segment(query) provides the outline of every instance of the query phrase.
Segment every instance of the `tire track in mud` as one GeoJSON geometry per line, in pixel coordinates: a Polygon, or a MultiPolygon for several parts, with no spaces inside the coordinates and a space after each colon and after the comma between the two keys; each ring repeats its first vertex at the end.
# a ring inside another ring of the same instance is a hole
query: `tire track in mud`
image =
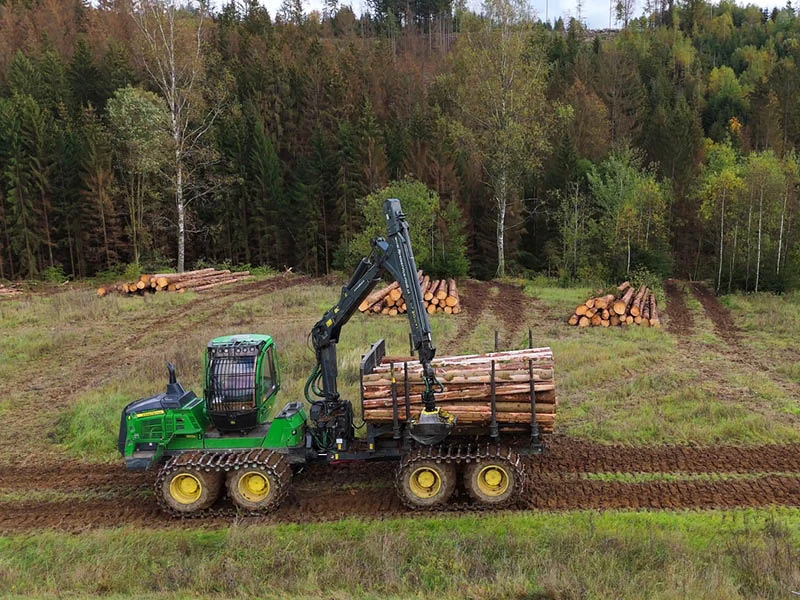
{"type": "Polygon", "coordinates": [[[718,335],[726,342],[732,345],[736,345],[740,344],[739,331],[728,309],[722,305],[712,291],[710,290],[702,283],[695,282],[690,284],[690,287],[694,296],[701,304],[705,313],[711,320],[718,335]]]}
{"type": "Polygon", "coordinates": [[[668,331],[682,338],[692,334],[694,327],[694,322],[693,317],[688,307],[684,293],[680,286],[672,279],[665,280],[665,291],[667,298],[667,313],[669,320],[667,327],[668,331]]]}
{"type": "MultiPolygon", "coordinates": [[[[251,524],[304,523],[330,522],[346,518],[375,519],[470,514],[494,514],[490,511],[460,509],[429,512],[412,511],[403,507],[390,484],[392,477],[388,476],[367,488],[335,488],[317,486],[312,490],[295,489],[276,513],[263,517],[236,516],[180,520],[172,518],[159,511],[154,498],[116,498],[96,500],[69,500],[53,502],[4,502],[0,514],[0,532],[6,534],[45,529],[72,531],[121,526],[145,526],[155,528],[189,528],[226,526],[235,522],[251,524]]],[[[522,507],[510,511],[533,510],[561,511],[582,509],[601,510],[627,509],[672,510],[780,506],[800,506],[800,477],[781,475],[767,475],[753,479],[729,479],[654,481],[638,483],[590,480],[573,477],[534,477],[529,480],[522,507]]]]}
{"type": "MultiPolygon", "coordinates": [[[[529,309],[539,310],[545,318],[552,318],[553,315],[544,309],[537,298],[525,294],[523,287],[506,282],[466,280],[459,284],[461,304],[464,309],[464,317],[457,317],[458,325],[455,331],[445,343],[445,346],[458,338],[465,329],[474,327],[484,314],[488,312],[499,322],[502,335],[500,341],[501,346],[517,347],[519,343],[517,335],[525,325],[527,320],[525,311],[529,309]],[[490,291],[493,288],[497,289],[497,295],[492,295],[490,291]]],[[[558,323],[559,319],[554,319],[554,323],[558,323]]]]}
{"type": "MultiPolygon", "coordinates": [[[[609,509],[686,509],[773,506],[800,506],[800,444],[745,447],[731,446],[608,446],[567,438],[553,439],[545,456],[529,458],[527,491],[524,497],[525,508],[538,510],[609,509]],[[640,473],[679,474],[662,480],[629,481],[591,477],[587,474],[635,474],[640,473]]],[[[121,464],[87,465],[72,461],[59,466],[48,465],[28,468],[0,467],[0,493],[13,493],[12,500],[0,502],[0,532],[9,533],[48,528],[75,531],[93,528],[132,525],[160,528],[224,526],[238,520],[247,523],[303,523],[329,521],[350,517],[378,519],[422,514],[404,508],[394,492],[394,463],[345,463],[309,466],[296,474],[290,493],[277,513],[264,517],[238,517],[177,520],[160,512],[151,491],[155,473],[128,473],[121,464]],[[72,498],[47,502],[19,499],[25,491],[73,493],[72,498]],[[80,498],[80,492],[109,494],[101,498],[80,498]]],[[[432,514],[474,512],[462,506],[432,514]]],[[[464,501],[463,492],[454,501],[464,501]]]]}

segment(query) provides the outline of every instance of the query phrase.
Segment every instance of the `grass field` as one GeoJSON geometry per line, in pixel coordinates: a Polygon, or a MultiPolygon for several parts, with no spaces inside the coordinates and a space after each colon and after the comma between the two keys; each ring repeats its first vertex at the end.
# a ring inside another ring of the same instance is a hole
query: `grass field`
{"type": "Polygon", "coordinates": [[[0,540],[0,593],[49,597],[112,595],[139,598],[189,598],[193,597],[268,598],[530,598],[721,599],[785,598],[800,587],[800,511],[784,510],[678,513],[589,512],[408,519],[373,522],[346,520],[329,524],[230,527],[212,530],[164,531],[126,528],[93,532],[77,536],[51,532],[0,540]]]}
{"type": "MultiPolygon", "coordinates": [[[[57,529],[0,536],[0,597],[165,597],[460,598],[783,598],[800,589],[800,512],[794,508],[745,509],[690,512],[520,512],[486,516],[398,517],[378,521],[349,518],[332,522],[264,525],[247,522],[162,528],[144,523],[70,533],[57,529]]],[[[785,444],[800,442],[800,296],[736,295],[720,299],[737,331],[731,335],[682,283],[691,326],[677,331],[666,318],[663,329],[580,329],[566,326],[565,319],[593,290],[560,288],[543,282],[504,282],[466,286],[474,293],[472,307],[457,317],[435,315],[431,320],[439,355],[493,350],[496,330],[501,349],[526,346],[529,328],[535,345],[550,345],[555,353],[559,408],[556,433],[573,440],[659,449],[662,445],[785,444]]],[[[128,489],[122,497],[111,487],[29,487],[10,480],[30,465],[48,469],[67,459],[88,470],[105,464],[123,470],[115,446],[120,409],[133,399],[163,390],[168,359],[174,361],[183,386],[200,391],[202,348],[214,336],[238,332],[270,333],[279,345],[283,401],[299,399],[314,358],[306,339],[312,325],[337,298],[338,285],[297,278],[289,286],[270,289],[235,287],[219,293],[96,298],[89,288],[0,302],[0,372],[6,388],[0,399],[0,510],[23,510],[31,503],[58,505],[125,502],[140,505],[154,502],[149,488],[128,489]]],[[[345,329],[339,346],[341,391],[352,399],[358,395],[358,363],[371,342],[384,337],[390,354],[408,354],[406,319],[359,315],[345,329]]],[[[660,486],[715,482],[759,486],[763,480],[797,478],[800,473],[762,467],[752,472],[589,472],[577,477],[590,484],[660,486]]]]}
{"type": "MultiPolygon", "coordinates": [[[[512,325],[489,309],[457,318],[437,315],[430,319],[440,355],[491,350],[498,329],[502,348],[523,347],[530,327],[536,345],[550,345],[556,354],[560,408],[558,430],[568,435],[608,442],[643,443],[792,442],[800,440],[798,395],[798,350],[791,343],[800,336],[800,299],[739,295],[725,299],[742,328],[743,348],[735,349],[718,337],[696,301],[688,302],[695,321],[695,331],[683,338],[662,330],[635,327],[614,330],[566,328],[562,320],[591,290],[528,286],[525,291],[529,306],[522,306],[512,325]]],[[[267,332],[275,338],[279,347],[284,398],[297,399],[314,360],[306,337],[315,320],[336,300],[337,287],[314,282],[262,296],[224,296],[207,301],[194,294],[164,294],[143,298],[94,298],[88,290],[0,303],[0,332],[8,342],[0,347],[0,375],[12,391],[0,400],[0,414],[12,417],[43,394],[70,395],[69,401],[53,397],[40,412],[24,410],[23,426],[47,433],[25,441],[52,452],[67,452],[85,459],[108,461],[117,458],[113,440],[118,423],[118,410],[133,398],[160,391],[166,379],[165,361],[174,361],[184,386],[199,389],[202,349],[211,337],[237,331],[267,332]]],[[[403,317],[383,318],[357,315],[344,331],[339,347],[341,389],[356,398],[358,361],[370,342],[384,336],[390,353],[407,355],[407,323],[403,317]]]]}

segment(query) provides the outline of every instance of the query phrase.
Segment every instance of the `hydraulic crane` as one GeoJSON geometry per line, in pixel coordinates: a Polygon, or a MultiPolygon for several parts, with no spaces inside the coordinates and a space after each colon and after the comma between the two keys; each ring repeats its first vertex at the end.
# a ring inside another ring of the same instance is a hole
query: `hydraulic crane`
{"type": "Polygon", "coordinates": [[[352,403],[340,398],[337,388],[337,361],[336,348],[342,328],[350,319],[381,278],[382,271],[388,271],[400,285],[407,305],[407,314],[410,326],[412,344],[422,366],[425,389],[422,393],[424,409],[411,425],[410,437],[423,444],[434,444],[443,441],[454,427],[453,417],[436,408],[435,391],[441,388],[431,364],[436,352],[432,339],[428,315],[424,307],[407,223],[398,200],[390,199],[385,202],[384,211],[387,222],[387,239],[379,238],[372,240],[372,251],[369,257],[363,258],[347,284],[343,287],[339,301],[312,328],[312,341],[318,363],[306,386],[306,397],[312,403],[311,416],[322,439],[346,439],[352,426],[352,403]],[[312,401],[308,393],[310,387],[321,400],[312,401]]]}

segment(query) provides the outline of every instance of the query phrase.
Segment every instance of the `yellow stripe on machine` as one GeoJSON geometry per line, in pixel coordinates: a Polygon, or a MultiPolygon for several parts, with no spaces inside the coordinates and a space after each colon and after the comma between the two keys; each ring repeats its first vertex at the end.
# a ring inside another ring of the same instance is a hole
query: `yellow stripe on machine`
{"type": "Polygon", "coordinates": [[[134,418],[143,418],[147,417],[160,415],[165,414],[165,410],[157,409],[155,410],[147,411],[138,413],[134,413],[134,418]]]}

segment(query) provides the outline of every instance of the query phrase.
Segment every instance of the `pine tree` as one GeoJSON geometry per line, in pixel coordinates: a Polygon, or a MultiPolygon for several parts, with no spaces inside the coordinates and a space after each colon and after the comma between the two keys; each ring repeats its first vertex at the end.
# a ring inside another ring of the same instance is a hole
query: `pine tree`
{"type": "Polygon", "coordinates": [[[113,201],[114,176],[111,158],[112,157],[109,134],[92,110],[87,110],[84,116],[84,150],[81,167],[81,194],[84,201],[84,212],[87,217],[95,216],[102,235],[102,255],[97,263],[103,264],[109,270],[117,261],[116,242],[118,234],[113,201]]]}
{"type": "Polygon", "coordinates": [[[5,167],[2,174],[5,181],[6,197],[6,210],[5,217],[8,225],[11,248],[16,255],[20,274],[29,277],[34,277],[40,272],[40,263],[37,258],[38,249],[42,239],[38,228],[39,216],[36,211],[35,200],[35,182],[31,172],[31,160],[23,127],[22,105],[35,102],[31,97],[17,95],[7,104],[3,120],[5,131],[5,167]]]}
{"type": "Polygon", "coordinates": [[[362,170],[365,192],[370,194],[385,185],[387,178],[387,163],[382,131],[377,121],[369,98],[365,96],[362,101],[360,108],[360,114],[358,124],[358,130],[361,141],[360,145],[362,170]]]}
{"type": "Polygon", "coordinates": [[[283,205],[285,191],[280,160],[271,139],[265,130],[264,125],[258,117],[254,117],[252,123],[252,139],[250,157],[248,168],[250,187],[250,196],[254,203],[255,213],[261,226],[258,237],[260,263],[279,266],[281,243],[279,234],[282,222],[278,211],[283,205]]]}
{"type": "Polygon", "coordinates": [[[96,108],[100,107],[104,101],[103,95],[100,88],[101,82],[100,72],[94,61],[92,54],[84,37],[79,36],[68,71],[68,78],[71,89],[73,102],[77,111],[90,105],[96,108]]]}

